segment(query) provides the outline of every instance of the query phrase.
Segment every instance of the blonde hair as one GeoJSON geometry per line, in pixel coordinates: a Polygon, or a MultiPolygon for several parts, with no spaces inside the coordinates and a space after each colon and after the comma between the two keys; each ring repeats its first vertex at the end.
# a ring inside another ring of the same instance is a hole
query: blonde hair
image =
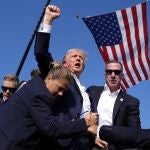
{"type": "Polygon", "coordinates": [[[49,71],[47,76],[50,75],[52,76],[52,79],[66,79],[70,84],[72,82],[73,78],[71,72],[65,67],[64,66],[64,65],[55,61],[51,63],[50,63],[49,67],[49,71]]]}

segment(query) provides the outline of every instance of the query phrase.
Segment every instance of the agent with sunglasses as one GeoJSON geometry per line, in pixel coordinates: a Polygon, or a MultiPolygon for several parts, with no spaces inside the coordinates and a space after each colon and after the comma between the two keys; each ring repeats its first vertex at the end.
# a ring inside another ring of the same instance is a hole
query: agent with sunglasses
{"type": "Polygon", "coordinates": [[[6,101],[9,97],[13,95],[16,90],[19,83],[19,80],[17,76],[12,74],[7,74],[9,75],[5,75],[2,82],[2,87],[1,85],[2,92],[0,94],[0,104],[1,104],[6,101]]]}
{"type": "MultiPolygon", "coordinates": [[[[106,63],[104,75],[106,82],[104,86],[90,86],[87,90],[87,91],[92,102],[93,108],[94,106],[95,111],[99,113],[99,125],[120,126],[126,126],[130,127],[141,128],[140,120],[139,113],[140,115],[139,108],[139,100],[138,100],[130,95],[129,95],[121,90],[121,81],[123,77],[123,68],[122,64],[118,61],[114,60],[112,60],[106,63]]],[[[109,143],[110,145],[110,150],[113,149],[117,149],[125,148],[120,145],[113,145],[113,143],[109,143]]],[[[101,145],[101,141],[97,133],[97,139],[96,137],[95,143],[100,146],[101,145]]]]}

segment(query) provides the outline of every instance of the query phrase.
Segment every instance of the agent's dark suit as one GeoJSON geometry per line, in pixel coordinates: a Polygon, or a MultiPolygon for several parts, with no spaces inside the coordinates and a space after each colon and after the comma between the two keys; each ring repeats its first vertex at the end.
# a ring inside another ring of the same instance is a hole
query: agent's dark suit
{"type": "Polygon", "coordinates": [[[0,92],[0,106],[3,102],[4,104],[3,96],[2,92],[1,94],[0,92]]]}
{"type": "Polygon", "coordinates": [[[100,135],[101,139],[105,140],[111,143],[119,144],[123,144],[129,147],[133,147],[142,148],[145,150],[149,150],[150,148],[150,129],[139,129],[131,127],[127,127],[109,126],[102,126],[100,130],[100,135]]]}
{"type": "MultiPolygon", "coordinates": [[[[126,126],[138,128],[141,128],[141,126],[139,114],[139,100],[131,96],[124,92],[120,91],[115,102],[113,112],[113,126],[126,126]]],[[[103,93],[104,87],[102,86],[92,86],[87,89],[87,93],[89,94],[90,99],[91,99],[94,110],[97,111],[97,108],[98,102],[100,98],[102,91],[103,93]]]]}
{"type": "MultiPolygon", "coordinates": [[[[74,80],[69,89],[62,97],[61,100],[59,100],[55,108],[55,112],[59,119],[59,120],[64,122],[70,120],[75,120],[79,118],[82,107],[83,101],[83,99],[78,86],[74,80]]],[[[42,33],[38,32],[36,36],[35,47],[35,56],[38,63],[38,66],[42,75],[42,77],[45,77],[47,74],[49,66],[49,63],[54,60],[53,59],[51,55],[48,51],[49,46],[50,34],[46,33],[42,33]]],[[[86,132],[79,136],[73,138],[59,139],[59,144],[63,147],[61,148],[65,148],[68,150],[74,149],[75,150],[81,150],[85,149],[88,150],[88,147],[90,150],[89,144],[88,146],[89,142],[90,135],[86,132]]]]}
{"type": "Polygon", "coordinates": [[[49,141],[52,147],[57,145],[55,138],[66,138],[69,136],[75,136],[80,133],[86,130],[86,126],[84,118],[76,121],[61,122],[55,117],[53,115],[53,106],[56,100],[52,96],[47,89],[43,80],[39,77],[33,79],[26,84],[18,91],[7,101],[1,106],[0,111],[0,150],[34,150],[36,146],[40,140],[41,134],[49,137],[49,141]]]}

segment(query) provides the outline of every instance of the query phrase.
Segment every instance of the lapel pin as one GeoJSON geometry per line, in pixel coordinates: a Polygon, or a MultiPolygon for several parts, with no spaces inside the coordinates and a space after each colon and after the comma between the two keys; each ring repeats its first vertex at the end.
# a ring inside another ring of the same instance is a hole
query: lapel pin
{"type": "Polygon", "coordinates": [[[121,98],[120,100],[122,103],[123,99],[123,98],[121,98]]]}

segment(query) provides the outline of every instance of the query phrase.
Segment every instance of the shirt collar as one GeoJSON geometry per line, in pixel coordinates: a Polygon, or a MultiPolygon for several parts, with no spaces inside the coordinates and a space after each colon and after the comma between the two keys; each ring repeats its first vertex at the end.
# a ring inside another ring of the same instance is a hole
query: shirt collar
{"type": "Polygon", "coordinates": [[[120,87],[116,92],[115,90],[112,94],[110,90],[110,89],[106,83],[105,83],[104,87],[104,91],[108,92],[110,94],[118,95],[121,89],[120,87]]]}

